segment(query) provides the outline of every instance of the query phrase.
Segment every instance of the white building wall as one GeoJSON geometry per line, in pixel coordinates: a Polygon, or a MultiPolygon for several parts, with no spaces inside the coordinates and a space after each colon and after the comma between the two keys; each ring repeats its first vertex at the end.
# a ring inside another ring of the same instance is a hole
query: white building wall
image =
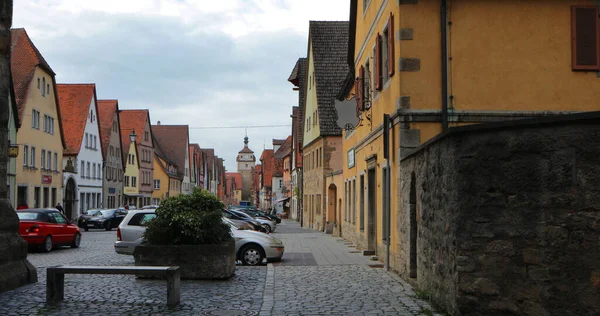
{"type": "Polygon", "coordinates": [[[190,194],[192,191],[193,187],[191,184],[190,170],[189,151],[189,139],[186,143],[185,158],[185,167],[184,176],[182,184],[182,193],[186,194],[190,194]]]}
{"type": "MultiPolygon", "coordinates": [[[[63,188],[65,188],[69,178],[74,176],[77,187],[77,195],[78,201],[73,209],[76,218],[83,211],[96,208],[102,208],[102,191],[103,167],[102,169],[103,158],[101,150],[101,142],[99,133],[98,118],[95,105],[96,101],[93,96],[91,102],[88,108],[88,114],[79,152],[73,162],[78,174],[65,174],[63,181],[63,188]],[[82,162],[85,170],[81,170],[82,162]]],[[[63,157],[63,170],[67,163],[69,156],[63,157]]]]}
{"type": "Polygon", "coordinates": [[[284,197],[283,196],[282,189],[284,184],[283,181],[283,177],[273,177],[272,180],[272,198],[271,202],[272,206],[276,209],[278,214],[283,212],[283,202],[275,203],[275,201],[280,199],[284,197]]]}

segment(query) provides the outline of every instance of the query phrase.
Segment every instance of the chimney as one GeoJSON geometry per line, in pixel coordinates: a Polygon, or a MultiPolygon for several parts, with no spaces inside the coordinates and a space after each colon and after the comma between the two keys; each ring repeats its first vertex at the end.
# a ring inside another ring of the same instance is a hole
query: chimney
{"type": "Polygon", "coordinates": [[[159,125],[160,127],[161,123],[160,121],[159,121],[157,121],[157,125],[159,125]]]}

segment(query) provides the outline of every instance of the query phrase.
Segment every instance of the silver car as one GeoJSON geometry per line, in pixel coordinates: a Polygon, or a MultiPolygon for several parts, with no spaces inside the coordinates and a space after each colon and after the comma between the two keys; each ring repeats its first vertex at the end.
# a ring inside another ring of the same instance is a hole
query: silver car
{"type": "Polygon", "coordinates": [[[243,212],[236,210],[230,209],[230,211],[241,217],[246,219],[247,220],[254,220],[259,222],[264,229],[265,229],[267,233],[271,233],[275,231],[276,229],[276,223],[273,221],[263,218],[257,217],[253,217],[243,212]]]}
{"type": "MultiPolygon", "coordinates": [[[[245,265],[258,265],[263,264],[265,259],[268,261],[279,261],[283,255],[284,251],[284,246],[282,241],[270,235],[260,232],[249,230],[241,230],[232,222],[223,217],[223,221],[229,225],[235,242],[236,254],[236,259],[245,265]]],[[[143,234],[145,230],[145,224],[150,220],[156,216],[154,208],[142,210],[130,211],[119,226],[117,230],[117,240],[114,244],[115,251],[120,254],[133,255],[136,246],[143,242],[143,234]]]]}

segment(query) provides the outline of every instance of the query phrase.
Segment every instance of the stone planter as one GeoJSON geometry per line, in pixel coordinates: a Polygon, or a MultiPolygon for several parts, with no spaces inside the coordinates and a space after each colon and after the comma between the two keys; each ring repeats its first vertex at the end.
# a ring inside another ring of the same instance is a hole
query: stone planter
{"type": "MultiPolygon", "coordinates": [[[[234,275],[236,266],[235,264],[236,256],[234,239],[229,242],[221,244],[199,245],[153,245],[143,244],[136,247],[134,251],[135,266],[168,266],[175,265],[180,267],[181,279],[227,279],[234,275]]],[[[148,277],[143,275],[139,275],[139,277],[148,277]]]]}

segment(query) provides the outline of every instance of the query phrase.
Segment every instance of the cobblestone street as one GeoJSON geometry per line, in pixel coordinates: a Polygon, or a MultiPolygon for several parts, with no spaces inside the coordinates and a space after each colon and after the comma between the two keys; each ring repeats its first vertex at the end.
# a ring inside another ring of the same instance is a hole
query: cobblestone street
{"type": "Polygon", "coordinates": [[[65,280],[65,300],[56,306],[46,306],[45,299],[46,267],[61,264],[96,265],[134,265],[133,257],[115,254],[112,244],[117,236],[115,232],[96,231],[84,232],[80,249],[63,248],[47,253],[30,253],[28,259],[38,270],[39,282],[0,294],[0,315],[224,315],[434,315],[429,304],[415,298],[411,287],[395,275],[388,273],[384,269],[370,267],[368,258],[356,253],[339,239],[322,233],[300,228],[296,222],[284,220],[278,227],[275,236],[283,240],[286,246],[286,252],[281,262],[260,267],[238,266],[234,277],[226,281],[182,281],[181,304],[173,309],[167,308],[164,280],[140,280],[132,276],[106,275],[66,275],[65,280]]]}

